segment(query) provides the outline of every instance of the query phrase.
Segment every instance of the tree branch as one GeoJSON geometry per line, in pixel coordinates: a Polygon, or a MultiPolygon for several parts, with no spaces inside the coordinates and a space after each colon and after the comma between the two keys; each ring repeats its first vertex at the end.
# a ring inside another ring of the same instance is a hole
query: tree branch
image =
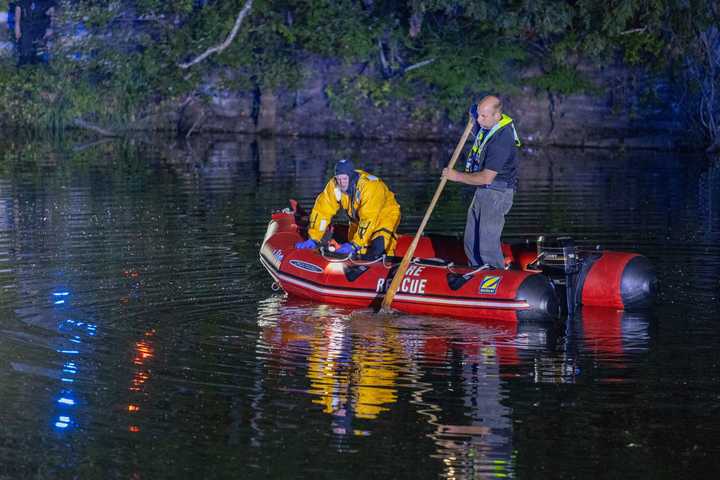
{"type": "Polygon", "coordinates": [[[647,27],[643,27],[639,28],[636,28],[623,31],[618,34],[619,35],[626,35],[636,33],[642,33],[646,31],[647,27]]]}
{"type": "Polygon", "coordinates": [[[384,45],[382,40],[378,40],[379,54],[382,71],[383,75],[387,77],[391,75],[390,67],[388,62],[385,56],[384,49],[384,45]]]}
{"type": "Polygon", "coordinates": [[[103,137],[102,139],[96,140],[92,142],[76,145],[72,147],[72,152],[80,152],[92,147],[113,141],[113,137],[103,137]]]}
{"type": "Polygon", "coordinates": [[[94,124],[88,122],[80,118],[76,118],[73,120],[73,124],[78,127],[92,131],[106,137],[115,137],[120,136],[116,132],[109,130],[105,129],[94,124]]]}
{"type": "Polygon", "coordinates": [[[203,109],[197,120],[196,120],[187,133],[185,137],[187,139],[189,138],[195,129],[205,117],[205,110],[203,109]]]}
{"type": "Polygon", "coordinates": [[[228,47],[231,44],[238,32],[241,24],[250,11],[252,6],[253,0],[247,0],[237,17],[233,27],[226,39],[220,44],[207,49],[206,51],[189,62],[178,64],[181,69],[187,69],[196,64],[202,61],[211,55],[222,51],[228,47]]]}
{"type": "Polygon", "coordinates": [[[406,73],[412,70],[426,66],[434,62],[435,60],[434,58],[430,58],[432,59],[425,60],[412,65],[407,67],[403,69],[403,73],[406,73]]]}

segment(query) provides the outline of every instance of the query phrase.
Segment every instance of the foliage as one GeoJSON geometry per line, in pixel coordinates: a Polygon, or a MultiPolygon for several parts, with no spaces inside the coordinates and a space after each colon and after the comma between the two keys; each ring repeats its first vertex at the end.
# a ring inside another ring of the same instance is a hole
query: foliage
{"type": "Polygon", "coordinates": [[[375,108],[384,108],[388,107],[392,98],[391,93],[393,88],[390,80],[377,80],[367,76],[360,76],[354,79],[344,78],[335,85],[328,85],[324,91],[333,110],[341,116],[355,118],[359,114],[359,110],[358,106],[368,103],[375,108]]]}
{"type": "Polygon", "coordinates": [[[62,0],[56,19],[56,35],[51,47],[51,64],[17,70],[9,58],[0,64],[0,112],[9,124],[60,128],[78,116],[109,125],[133,122],[167,105],[179,104],[189,96],[201,96],[213,82],[254,91],[295,88],[310,57],[368,66],[360,76],[326,84],[326,92],[331,105],[347,113],[361,101],[374,108],[388,108],[394,99],[405,97],[421,99],[427,107],[455,117],[463,114],[470,98],[489,92],[512,93],[525,84],[562,95],[598,91],[577,66],[623,64],[660,75],[671,70],[694,73],[685,77],[689,92],[701,92],[715,80],[701,38],[718,20],[717,5],[703,0],[591,0],[518,2],[501,0],[256,0],[230,47],[185,71],[177,66],[225,40],[246,0],[62,0]],[[518,72],[544,72],[525,80],[518,72]]]}
{"type": "Polygon", "coordinates": [[[291,3],[294,19],[292,25],[287,27],[288,39],[301,46],[306,51],[329,57],[336,57],[350,61],[361,61],[373,55],[375,48],[375,43],[374,39],[380,22],[369,17],[368,13],[362,10],[361,3],[349,0],[303,0],[291,3]]]}
{"type": "Polygon", "coordinates": [[[418,81],[429,88],[438,108],[445,110],[457,118],[460,113],[465,114],[470,99],[489,93],[512,93],[518,83],[514,75],[511,67],[525,59],[525,52],[516,46],[501,39],[486,43],[487,49],[478,49],[477,45],[481,44],[481,32],[469,38],[460,29],[447,33],[441,38],[433,38],[426,42],[423,57],[435,59],[431,65],[409,72],[408,79],[418,81]],[[449,35],[454,36],[457,43],[453,42],[449,35]]]}
{"type": "Polygon", "coordinates": [[[579,92],[593,92],[597,91],[597,87],[590,82],[587,78],[575,69],[567,66],[559,65],[550,71],[530,78],[525,81],[539,89],[545,90],[563,95],[568,95],[579,92]]]}

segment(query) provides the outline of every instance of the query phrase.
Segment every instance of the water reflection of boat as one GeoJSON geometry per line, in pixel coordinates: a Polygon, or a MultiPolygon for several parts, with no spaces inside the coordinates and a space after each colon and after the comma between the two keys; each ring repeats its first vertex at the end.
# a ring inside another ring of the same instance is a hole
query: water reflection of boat
{"type": "Polygon", "coordinates": [[[611,359],[623,359],[629,354],[647,351],[649,339],[649,318],[646,312],[629,312],[613,309],[594,307],[584,307],[579,317],[578,336],[581,340],[585,350],[590,351],[598,360],[611,359]]]}
{"type": "Polygon", "coordinates": [[[391,317],[356,311],[347,307],[318,304],[306,300],[275,295],[261,302],[257,320],[261,330],[257,353],[267,359],[268,366],[261,384],[275,386],[281,391],[302,392],[315,410],[329,416],[329,429],[339,449],[356,437],[379,435],[398,416],[408,420],[408,435],[432,441],[431,457],[437,458],[447,477],[474,478],[495,474],[512,476],[515,469],[513,442],[515,431],[513,406],[534,402],[533,391],[513,387],[528,383],[572,383],[587,370],[585,354],[590,353],[590,362],[626,358],[648,347],[647,320],[642,315],[610,309],[584,308],[564,326],[545,323],[512,323],[501,321],[464,322],[426,316],[395,315],[391,317]]]}
{"type": "MultiPolygon", "coordinates": [[[[649,261],[640,255],[624,252],[581,252],[570,239],[560,239],[555,243],[504,245],[506,261],[516,267],[502,270],[467,267],[462,244],[457,238],[429,236],[421,239],[415,252],[417,256],[406,272],[393,303],[394,308],[402,313],[441,315],[472,319],[493,319],[509,321],[545,321],[557,318],[560,310],[557,291],[562,288],[568,311],[573,311],[576,304],[621,308],[647,306],[655,293],[655,275],[649,261]]],[[[358,307],[379,306],[399,263],[399,257],[385,257],[369,260],[338,257],[322,248],[315,250],[298,250],[293,246],[301,239],[306,218],[293,201],[292,208],[273,214],[260,250],[260,260],[279,286],[289,294],[316,301],[358,307]]],[[[406,235],[400,235],[395,254],[404,255],[413,239],[406,235]]],[[[339,242],[343,241],[341,229],[336,227],[339,242]]]]}
{"type": "Polygon", "coordinates": [[[262,328],[263,352],[282,360],[271,363],[285,365],[284,378],[292,372],[306,376],[308,386],[305,391],[322,412],[331,416],[331,432],[340,438],[375,435],[374,425],[380,426],[395,415],[416,416],[425,421],[414,425],[437,446],[431,456],[438,458],[447,473],[454,472],[459,479],[469,472],[512,473],[512,423],[502,369],[520,364],[523,350],[544,349],[548,336],[540,333],[540,324],[529,331],[522,325],[499,321],[467,322],[451,322],[431,317],[395,316],[390,320],[382,316],[352,314],[352,309],[316,304],[303,300],[275,296],[263,303],[258,318],[262,328]]]}
{"type": "Polygon", "coordinates": [[[322,407],[322,412],[333,416],[333,433],[360,435],[368,433],[355,427],[354,423],[357,419],[374,420],[397,401],[397,380],[404,353],[396,331],[381,321],[353,321],[337,309],[292,302],[283,304],[280,311],[261,313],[261,323],[266,327],[263,332],[264,343],[272,347],[272,355],[284,358],[293,357],[294,364],[301,360],[306,366],[306,374],[309,384],[307,391],[313,403],[322,407]],[[298,360],[297,353],[301,351],[304,358],[298,360]]]}
{"type": "MultiPolygon", "coordinates": [[[[650,337],[648,329],[650,324],[648,312],[632,312],[615,309],[585,306],[572,318],[567,319],[561,331],[548,330],[548,347],[545,352],[539,351],[529,352],[533,356],[532,361],[525,361],[533,369],[530,373],[533,382],[558,384],[575,383],[581,378],[588,375],[588,369],[611,364],[615,367],[623,368],[631,362],[633,356],[647,351],[650,337]]],[[[621,381],[619,377],[613,377],[611,381],[621,381]]]]}

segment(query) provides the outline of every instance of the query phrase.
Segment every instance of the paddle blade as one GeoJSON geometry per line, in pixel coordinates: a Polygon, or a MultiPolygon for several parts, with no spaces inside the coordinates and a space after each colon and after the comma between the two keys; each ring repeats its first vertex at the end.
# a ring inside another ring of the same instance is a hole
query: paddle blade
{"type": "Polygon", "coordinates": [[[354,311],[350,314],[350,318],[352,321],[367,322],[376,322],[380,321],[391,320],[396,317],[398,313],[391,309],[389,310],[385,310],[381,309],[377,311],[359,310],[354,311]]]}

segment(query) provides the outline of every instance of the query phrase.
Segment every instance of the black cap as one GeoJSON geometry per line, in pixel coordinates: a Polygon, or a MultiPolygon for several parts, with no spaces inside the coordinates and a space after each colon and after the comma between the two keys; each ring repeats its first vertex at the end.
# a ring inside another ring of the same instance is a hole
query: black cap
{"type": "Polygon", "coordinates": [[[342,174],[348,175],[348,176],[352,177],[355,172],[355,167],[351,160],[347,159],[341,159],[336,163],[335,170],[335,176],[342,174]]]}

